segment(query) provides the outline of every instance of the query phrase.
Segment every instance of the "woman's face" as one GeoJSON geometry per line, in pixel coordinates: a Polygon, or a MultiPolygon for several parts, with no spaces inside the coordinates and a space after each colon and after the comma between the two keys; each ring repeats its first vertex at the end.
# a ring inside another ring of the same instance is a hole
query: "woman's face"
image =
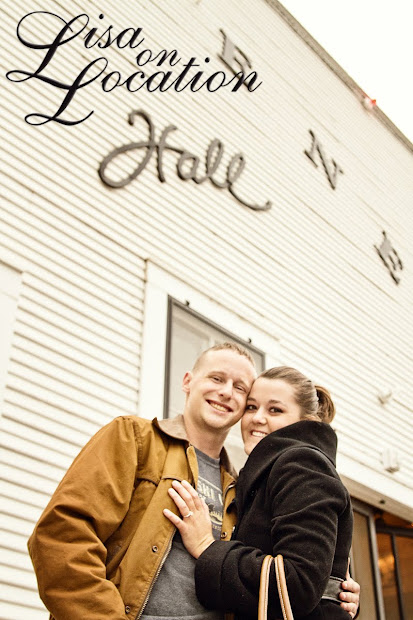
{"type": "Polygon", "coordinates": [[[254,383],[248,398],[245,412],[241,420],[241,429],[245,452],[249,455],[253,449],[263,437],[270,433],[300,420],[301,416],[300,408],[295,399],[295,389],[289,383],[281,379],[258,378],[254,383]]]}

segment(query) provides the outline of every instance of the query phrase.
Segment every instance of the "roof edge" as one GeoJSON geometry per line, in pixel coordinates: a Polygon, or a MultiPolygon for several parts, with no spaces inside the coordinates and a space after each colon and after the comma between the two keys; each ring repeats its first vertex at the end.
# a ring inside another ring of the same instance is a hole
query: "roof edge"
{"type": "MultiPolygon", "coordinates": [[[[321,59],[362,102],[368,95],[346,72],[334,59],[293,16],[278,0],[265,0],[265,2],[273,8],[284,20],[321,59]]],[[[413,153],[413,144],[379,107],[375,105],[374,114],[395,136],[400,141],[413,153]]]]}

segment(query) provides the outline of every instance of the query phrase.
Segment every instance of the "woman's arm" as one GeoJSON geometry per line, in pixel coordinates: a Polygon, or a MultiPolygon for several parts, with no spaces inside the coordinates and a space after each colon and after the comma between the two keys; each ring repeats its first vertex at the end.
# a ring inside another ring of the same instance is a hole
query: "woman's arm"
{"type": "Polygon", "coordinates": [[[300,447],[286,451],[274,464],[267,481],[267,490],[268,504],[271,515],[271,539],[274,555],[281,553],[284,557],[287,583],[294,595],[296,609],[313,608],[321,598],[330,575],[344,579],[346,573],[352,532],[352,513],[349,495],[331,464],[322,453],[308,447],[300,447]]]}
{"type": "MultiPolygon", "coordinates": [[[[191,485],[184,481],[182,485],[174,481],[170,494],[179,508],[182,518],[167,510],[163,512],[177,527],[189,552],[196,558],[202,555],[196,566],[197,593],[205,606],[246,613],[247,608],[252,613],[256,610],[260,570],[264,555],[261,551],[238,542],[214,542],[212,535],[208,509],[191,485]],[[229,597],[224,594],[228,587],[229,597]],[[227,580],[224,575],[229,575],[227,580]]],[[[313,510],[309,504],[310,497],[317,503],[322,502],[327,490],[325,472],[312,472],[312,484],[307,485],[307,494],[300,489],[298,506],[309,512],[314,512],[320,528],[325,530],[325,519],[318,515],[319,510],[313,510]],[[323,482],[324,491],[320,493],[317,483],[323,482]]],[[[335,549],[337,513],[346,501],[346,495],[340,481],[332,477],[330,471],[327,475],[331,488],[330,493],[336,498],[341,497],[336,507],[327,509],[327,513],[336,514],[327,518],[332,530],[330,553],[332,562],[335,549]]],[[[359,585],[350,579],[346,603],[341,604],[353,618],[357,611],[359,594],[359,585]]],[[[290,471],[287,478],[291,477],[291,465],[279,463],[277,469],[271,473],[276,478],[281,478],[279,483],[287,497],[290,492],[287,481],[282,480],[282,470],[290,471]]],[[[310,513],[307,517],[300,516],[298,520],[298,529],[301,535],[306,521],[310,521],[312,517],[310,513]]],[[[281,513],[281,522],[285,517],[285,510],[274,507],[274,515],[281,513]]],[[[324,588],[323,586],[320,593],[315,593],[315,602],[312,607],[318,602],[324,588]]],[[[300,476],[297,471],[295,486],[300,488],[300,476]]],[[[277,487],[270,482],[273,491],[272,496],[277,496],[277,487]]],[[[325,557],[322,544],[319,544],[320,557],[325,557]]],[[[288,549],[283,549],[284,557],[289,558],[288,549]]],[[[326,570],[327,580],[330,573],[330,564],[326,570]]],[[[298,540],[298,547],[306,547],[298,540]]],[[[290,551],[294,557],[294,543],[290,551]]],[[[300,557],[296,555],[296,561],[301,562],[300,557]]],[[[312,579],[313,575],[310,565],[309,570],[312,579]]],[[[325,470],[325,462],[320,469],[325,470]]],[[[301,471],[304,464],[301,459],[301,471]]],[[[311,540],[311,534],[306,539],[311,540]]],[[[274,555],[278,551],[274,548],[274,555]]],[[[323,458],[317,455],[317,459],[323,458]]]]}
{"type": "Polygon", "coordinates": [[[196,560],[214,540],[208,506],[191,485],[186,481],[182,481],[182,484],[177,481],[172,481],[173,488],[169,489],[168,493],[174,501],[181,513],[182,519],[171,511],[167,509],[163,510],[164,515],[176,526],[180,533],[184,544],[187,550],[196,560]]]}
{"type": "MultiPolygon", "coordinates": [[[[250,530],[254,531],[259,518],[263,524],[268,519],[268,533],[269,548],[264,550],[275,556],[280,552],[284,557],[287,582],[292,598],[293,611],[297,616],[309,614],[320,600],[331,572],[336,546],[339,515],[350,507],[348,494],[329,463],[319,452],[308,448],[298,448],[286,452],[275,461],[268,477],[263,480],[255,501],[247,515],[240,515],[241,527],[238,531],[243,540],[248,542],[250,530]]],[[[261,550],[238,541],[225,542],[214,542],[202,553],[197,562],[195,571],[197,596],[204,605],[248,615],[257,612],[260,571],[265,554],[261,550]]],[[[270,617],[280,617],[280,608],[274,571],[270,578],[270,617]]],[[[348,551],[343,552],[342,577],[345,575],[348,551]]]]}

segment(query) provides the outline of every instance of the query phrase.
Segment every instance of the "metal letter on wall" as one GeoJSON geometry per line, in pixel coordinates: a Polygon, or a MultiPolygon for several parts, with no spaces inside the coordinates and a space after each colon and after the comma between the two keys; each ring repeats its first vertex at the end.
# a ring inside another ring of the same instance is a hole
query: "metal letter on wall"
{"type": "Polygon", "coordinates": [[[396,275],[397,271],[401,271],[403,268],[403,264],[396,250],[392,246],[390,241],[387,236],[385,231],[382,231],[383,237],[382,242],[378,248],[375,244],[374,246],[377,252],[396,284],[399,284],[401,278],[396,275]]]}
{"type": "Polygon", "coordinates": [[[327,178],[332,189],[336,189],[338,178],[339,173],[343,174],[343,171],[333,159],[331,159],[331,164],[328,162],[322,146],[312,130],[308,130],[312,138],[311,150],[309,151],[305,150],[304,152],[309,158],[316,167],[319,167],[316,160],[317,154],[323,165],[327,178]]]}
{"type": "Polygon", "coordinates": [[[129,114],[128,121],[130,125],[134,125],[136,119],[143,121],[146,128],[146,133],[143,140],[135,141],[113,149],[101,162],[98,171],[100,178],[105,185],[114,188],[120,188],[125,186],[136,179],[146,167],[153,156],[156,158],[156,168],[159,181],[166,182],[166,177],[164,167],[164,157],[166,153],[174,153],[176,157],[176,172],[179,178],[184,181],[190,180],[199,185],[208,180],[215,187],[222,190],[226,190],[241,204],[255,211],[266,211],[272,208],[272,203],[268,200],[263,204],[258,204],[242,197],[236,187],[236,183],[246,166],[245,156],[241,153],[237,153],[228,161],[225,180],[219,180],[216,175],[217,171],[221,164],[224,153],[224,144],[217,138],[212,140],[206,151],[202,170],[200,157],[183,147],[179,147],[169,142],[169,135],[177,130],[176,125],[169,125],[162,130],[157,141],[155,134],[155,126],[148,114],[142,110],[134,110],[129,114]],[[108,169],[112,161],[119,156],[133,153],[133,158],[138,152],[135,162],[135,169],[123,178],[113,178],[108,169]]]}
{"type": "MultiPolygon", "coordinates": [[[[232,72],[236,75],[241,71],[246,75],[253,68],[250,60],[244,52],[231,41],[224,31],[225,30],[220,29],[224,39],[223,44],[223,49],[222,54],[219,54],[219,58],[230,68],[232,72]]],[[[247,86],[247,82],[242,82],[247,86]]]]}

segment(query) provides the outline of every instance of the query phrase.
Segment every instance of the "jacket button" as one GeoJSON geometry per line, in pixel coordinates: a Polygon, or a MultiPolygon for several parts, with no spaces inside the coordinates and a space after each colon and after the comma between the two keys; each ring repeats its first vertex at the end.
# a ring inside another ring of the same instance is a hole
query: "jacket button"
{"type": "Polygon", "coordinates": [[[158,551],[158,546],[154,545],[153,547],[152,545],[152,551],[155,553],[159,552],[158,551]]]}
{"type": "Polygon", "coordinates": [[[221,535],[221,539],[225,539],[227,535],[227,534],[226,532],[222,532],[221,535]]]}
{"type": "Polygon", "coordinates": [[[125,608],[125,613],[128,614],[130,613],[131,609],[129,605],[126,605],[125,608]]]}

